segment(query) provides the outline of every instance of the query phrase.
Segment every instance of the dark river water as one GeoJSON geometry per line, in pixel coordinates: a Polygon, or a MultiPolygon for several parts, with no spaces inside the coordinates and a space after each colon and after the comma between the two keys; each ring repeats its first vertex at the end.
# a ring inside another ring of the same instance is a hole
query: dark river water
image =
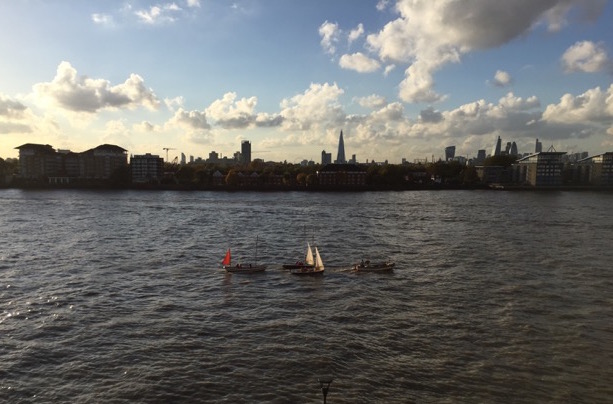
{"type": "Polygon", "coordinates": [[[613,193],[460,191],[376,193],[105,192],[0,190],[0,402],[133,403],[321,403],[323,399],[318,377],[332,376],[327,403],[598,403],[613,402],[613,193]],[[298,277],[282,270],[280,265],[303,257],[307,241],[317,245],[326,266],[324,277],[298,277]],[[269,265],[265,274],[226,274],[219,265],[229,246],[235,257],[254,260],[257,236],[257,262],[269,265]],[[395,272],[388,274],[355,274],[347,269],[362,258],[395,260],[395,272]]]}

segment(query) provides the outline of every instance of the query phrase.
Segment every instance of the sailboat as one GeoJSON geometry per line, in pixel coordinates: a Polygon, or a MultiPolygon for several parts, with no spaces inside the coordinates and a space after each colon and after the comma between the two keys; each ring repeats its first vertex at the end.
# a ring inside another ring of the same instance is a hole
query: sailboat
{"type": "Polygon", "coordinates": [[[304,261],[299,261],[293,264],[283,264],[283,268],[293,270],[298,269],[309,268],[313,268],[315,264],[312,250],[310,245],[307,241],[307,249],[304,261]]]}
{"type": "MultiPolygon", "coordinates": [[[[323,275],[324,269],[324,265],[320,255],[317,247],[315,247],[315,257],[314,264],[310,266],[304,266],[299,268],[291,269],[291,273],[297,275],[323,275]]],[[[312,259],[313,254],[309,244],[308,243],[307,257],[307,261],[309,258],[309,253],[312,259]]]]}
{"type": "Polygon", "coordinates": [[[257,265],[257,238],[256,236],[256,249],[254,263],[238,263],[232,266],[231,251],[229,247],[224,258],[222,261],[222,266],[227,272],[232,273],[253,273],[266,271],[267,265],[257,265]]]}

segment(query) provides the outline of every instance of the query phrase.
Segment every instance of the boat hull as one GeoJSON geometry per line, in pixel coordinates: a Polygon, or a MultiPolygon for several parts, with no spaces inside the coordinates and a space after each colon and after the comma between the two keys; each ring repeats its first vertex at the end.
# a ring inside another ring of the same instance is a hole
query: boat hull
{"type": "Polygon", "coordinates": [[[384,263],[358,264],[353,265],[352,269],[357,272],[391,272],[396,264],[392,262],[384,262],[384,263]]]}
{"type": "Polygon", "coordinates": [[[323,275],[324,271],[324,269],[316,269],[313,267],[305,267],[301,268],[292,269],[290,273],[294,275],[305,276],[316,276],[323,275]]]}
{"type": "Polygon", "coordinates": [[[314,268],[314,266],[313,265],[303,264],[284,264],[282,265],[283,269],[294,270],[302,269],[304,268],[308,269],[310,268],[314,268]]]}
{"type": "Polygon", "coordinates": [[[239,266],[223,266],[226,271],[226,272],[233,273],[251,273],[264,272],[268,266],[264,265],[254,265],[248,266],[243,265],[239,266]]]}

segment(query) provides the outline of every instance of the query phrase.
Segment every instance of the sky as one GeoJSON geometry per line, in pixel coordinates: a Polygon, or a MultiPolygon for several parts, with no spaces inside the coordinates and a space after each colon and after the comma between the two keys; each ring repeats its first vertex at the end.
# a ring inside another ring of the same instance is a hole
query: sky
{"type": "Polygon", "coordinates": [[[346,157],[356,155],[357,161],[395,162],[440,159],[446,146],[456,145],[456,155],[473,158],[481,148],[490,153],[499,136],[504,144],[515,141],[521,154],[533,152],[537,137],[545,149],[595,155],[613,150],[613,4],[606,0],[195,0],[154,1],[0,0],[0,158],[18,157],[18,145],[36,143],[79,152],[107,143],[123,147],[130,155],[149,153],[171,158],[181,155],[207,158],[211,151],[231,157],[245,139],[252,143],[252,158],[293,163],[309,160],[320,162],[323,149],[336,158],[339,134],[343,131],[346,157]]]}

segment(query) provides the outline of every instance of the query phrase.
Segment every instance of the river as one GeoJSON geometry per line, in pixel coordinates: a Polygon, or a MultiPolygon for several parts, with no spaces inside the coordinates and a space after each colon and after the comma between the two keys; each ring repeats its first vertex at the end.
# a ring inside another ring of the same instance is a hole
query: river
{"type": "Polygon", "coordinates": [[[459,403],[610,402],[613,398],[613,218],[611,193],[579,192],[424,191],[367,193],[78,191],[74,190],[40,191],[0,190],[0,353],[0,402],[139,403],[165,402],[266,403],[320,403],[323,398],[318,377],[332,376],[327,403],[459,403]],[[304,255],[307,241],[318,247],[326,267],[324,277],[298,277],[280,269],[282,263],[293,262],[304,255]],[[227,274],[219,266],[227,247],[238,257],[269,265],[263,274],[227,274]],[[395,260],[393,274],[362,274],[350,272],[350,265],[364,258],[395,260]]]}

